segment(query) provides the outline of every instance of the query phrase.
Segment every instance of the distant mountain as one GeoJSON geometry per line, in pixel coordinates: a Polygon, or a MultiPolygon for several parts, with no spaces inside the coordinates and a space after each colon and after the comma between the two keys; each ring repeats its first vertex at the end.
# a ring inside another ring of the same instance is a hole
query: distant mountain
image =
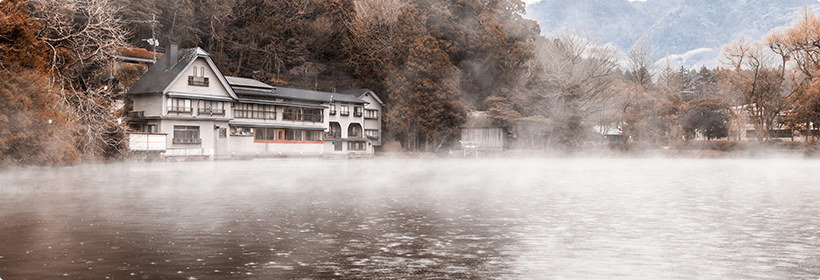
{"type": "Polygon", "coordinates": [[[690,68],[699,68],[702,64],[711,67],[717,66],[721,48],[742,36],[746,36],[753,40],[758,40],[775,29],[790,26],[797,17],[797,13],[804,5],[811,5],[815,11],[820,11],[820,2],[816,0],[667,0],[630,1],[626,0],[544,0],[527,6],[527,17],[539,23],[543,35],[548,36],[555,34],[564,28],[581,28],[595,32],[604,42],[615,46],[625,53],[629,50],[636,41],[645,36],[649,39],[658,56],[663,57],[667,55],[679,66],[690,68]]]}

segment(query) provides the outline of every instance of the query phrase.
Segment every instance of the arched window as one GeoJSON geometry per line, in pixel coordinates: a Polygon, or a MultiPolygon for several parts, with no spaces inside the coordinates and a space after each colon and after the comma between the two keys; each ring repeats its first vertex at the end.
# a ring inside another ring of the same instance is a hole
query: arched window
{"type": "Polygon", "coordinates": [[[348,128],[348,138],[359,138],[363,137],[362,128],[361,124],[355,123],[351,123],[348,128]]]}

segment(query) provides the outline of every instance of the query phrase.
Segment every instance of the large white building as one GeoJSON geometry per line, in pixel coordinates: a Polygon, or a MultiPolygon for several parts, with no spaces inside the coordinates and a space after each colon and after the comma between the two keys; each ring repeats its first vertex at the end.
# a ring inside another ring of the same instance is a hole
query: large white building
{"type": "Polygon", "coordinates": [[[153,151],[165,157],[200,157],[217,158],[271,156],[370,156],[381,144],[383,103],[375,93],[367,89],[327,92],[275,87],[253,79],[223,76],[204,49],[196,48],[178,50],[172,46],[129,91],[127,95],[133,106],[126,119],[132,129],[129,135],[129,149],[133,151],[153,151]]]}

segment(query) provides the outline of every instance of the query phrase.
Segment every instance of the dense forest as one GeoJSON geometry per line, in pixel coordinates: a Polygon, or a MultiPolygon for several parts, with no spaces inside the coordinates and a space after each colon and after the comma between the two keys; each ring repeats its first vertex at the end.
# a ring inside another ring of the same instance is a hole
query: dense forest
{"type": "MultiPolygon", "coordinates": [[[[808,7],[794,25],[755,42],[742,38],[724,49],[722,68],[692,70],[657,64],[659,58],[645,39],[626,51],[606,45],[584,30],[568,29],[555,37],[544,38],[535,22],[523,17],[525,6],[520,0],[131,0],[3,0],[0,6],[0,165],[74,164],[81,161],[103,161],[122,157],[125,126],[121,123],[123,94],[141,73],[127,67],[114,74],[111,70],[112,58],[126,46],[153,49],[146,39],[159,38],[159,51],[171,44],[206,49],[225,75],[253,78],[277,86],[333,91],[354,88],[370,88],[386,101],[385,127],[387,140],[409,151],[433,151],[454,142],[470,111],[487,111],[497,124],[510,127],[510,135],[520,140],[539,138],[524,148],[541,149],[583,149],[604,128],[621,132],[629,140],[660,145],[676,139],[687,139],[699,131],[711,139],[727,137],[729,129],[743,117],[751,119],[758,131],[769,131],[782,122],[797,130],[809,128],[820,115],[820,87],[816,78],[820,73],[820,35],[816,34],[820,21],[808,7]],[[775,121],[781,112],[790,112],[786,121],[775,121]],[[740,116],[731,106],[744,106],[740,116]]],[[[758,133],[760,140],[765,142],[769,133],[758,133]]]]}

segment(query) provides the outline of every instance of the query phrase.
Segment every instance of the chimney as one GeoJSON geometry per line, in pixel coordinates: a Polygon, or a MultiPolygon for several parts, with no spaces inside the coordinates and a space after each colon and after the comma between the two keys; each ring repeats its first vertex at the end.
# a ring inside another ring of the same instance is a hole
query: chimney
{"type": "Polygon", "coordinates": [[[169,55],[169,60],[168,68],[170,68],[174,66],[177,62],[178,58],[178,45],[175,44],[171,44],[168,52],[167,55],[169,55]]]}

